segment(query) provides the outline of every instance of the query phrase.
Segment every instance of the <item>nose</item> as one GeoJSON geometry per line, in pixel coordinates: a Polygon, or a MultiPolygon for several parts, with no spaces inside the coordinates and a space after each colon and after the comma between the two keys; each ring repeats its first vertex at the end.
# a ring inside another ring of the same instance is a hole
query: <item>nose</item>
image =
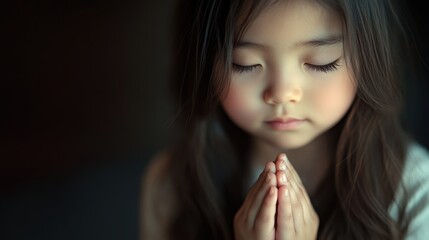
{"type": "Polygon", "coordinates": [[[274,105],[284,104],[291,103],[296,103],[300,102],[303,96],[303,92],[301,87],[297,84],[296,83],[292,83],[278,82],[279,83],[274,83],[269,85],[265,90],[263,96],[264,100],[267,104],[274,105]]]}

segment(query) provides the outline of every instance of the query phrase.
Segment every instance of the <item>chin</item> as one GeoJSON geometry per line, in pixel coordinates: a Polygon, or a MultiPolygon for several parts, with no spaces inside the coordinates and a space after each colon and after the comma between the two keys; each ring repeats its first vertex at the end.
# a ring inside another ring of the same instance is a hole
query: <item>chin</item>
{"type": "Polygon", "coordinates": [[[296,138],[292,139],[270,139],[268,140],[269,144],[270,144],[278,148],[286,150],[292,150],[301,148],[307,145],[315,139],[313,138],[296,138]]]}

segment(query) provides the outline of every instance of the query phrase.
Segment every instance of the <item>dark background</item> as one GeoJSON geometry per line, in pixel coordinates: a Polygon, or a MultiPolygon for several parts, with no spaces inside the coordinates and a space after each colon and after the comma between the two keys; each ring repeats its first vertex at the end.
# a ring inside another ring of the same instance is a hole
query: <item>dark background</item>
{"type": "MultiPolygon", "coordinates": [[[[10,1],[1,7],[0,99],[0,239],[138,239],[138,206],[141,175],[150,157],[168,142],[168,125],[171,115],[166,82],[169,76],[169,61],[172,15],[175,0],[149,1],[126,0],[114,2],[108,1],[10,1]]],[[[429,148],[429,85],[428,80],[429,72],[426,68],[420,78],[409,77],[415,82],[409,85],[405,122],[412,135],[429,148]]],[[[427,14],[419,11],[425,9],[422,3],[409,2],[412,20],[411,26],[415,31],[416,46],[421,53],[422,60],[429,62],[428,40],[429,28],[427,14]]]]}

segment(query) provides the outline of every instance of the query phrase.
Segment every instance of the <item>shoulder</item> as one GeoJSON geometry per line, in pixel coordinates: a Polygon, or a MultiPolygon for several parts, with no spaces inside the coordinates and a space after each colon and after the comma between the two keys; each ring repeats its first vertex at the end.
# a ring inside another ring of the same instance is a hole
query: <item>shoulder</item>
{"type": "Polygon", "coordinates": [[[169,167],[170,157],[168,153],[165,151],[159,153],[152,158],[142,175],[140,199],[140,233],[141,239],[166,239],[167,227],[174,214],[175,209],[174,202],[174,195],[175,197],[172,181],[167,171],[169,167]]]}
{"type": "Polygon", "coordinates": [[[405,161],[403,176],[402,178],[404,190],[398,192],[397,203],[402,205],[405,199],[408,201],[405,209],[406,216],[409,221],[409,227],[406,239],[421,239],[427,237],[429,234],[429,230],[427,227],[427,222],[429,222],[429,151],[418,143],[414,142],[409,145],[405,161]]]}
{"type": "Polygon", "coordinates": [[[404,183],[409,191],[413,191],[421,189],[421,185],[425,185],[429,188],[429,154],[428,150],[421,145],[413,141],[408,147],[405,163],[404,169],[403,178],[404,183]]]}

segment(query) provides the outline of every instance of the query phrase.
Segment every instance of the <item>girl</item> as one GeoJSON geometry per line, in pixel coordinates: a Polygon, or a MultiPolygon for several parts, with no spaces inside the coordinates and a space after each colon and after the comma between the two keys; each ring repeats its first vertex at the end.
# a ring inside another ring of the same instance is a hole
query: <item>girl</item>
{"type": "Polygon", "coordinates": [[[402,129],[400,120],[401,100],[400,76],[405,75],[401,68],[406,52],[401,44],[405,33],[393,0],[264,0],[213,0],[195,1],[185,0],[180,3],[178,11],[173,84],[174,95],[179,107],[178,121],[181,125],[173,146],[154,158],[144,177],[142,196],[142,239],[422,239],[428,235],[429,209],[429,154],[425,149],[408,137],[402,129]]]}

